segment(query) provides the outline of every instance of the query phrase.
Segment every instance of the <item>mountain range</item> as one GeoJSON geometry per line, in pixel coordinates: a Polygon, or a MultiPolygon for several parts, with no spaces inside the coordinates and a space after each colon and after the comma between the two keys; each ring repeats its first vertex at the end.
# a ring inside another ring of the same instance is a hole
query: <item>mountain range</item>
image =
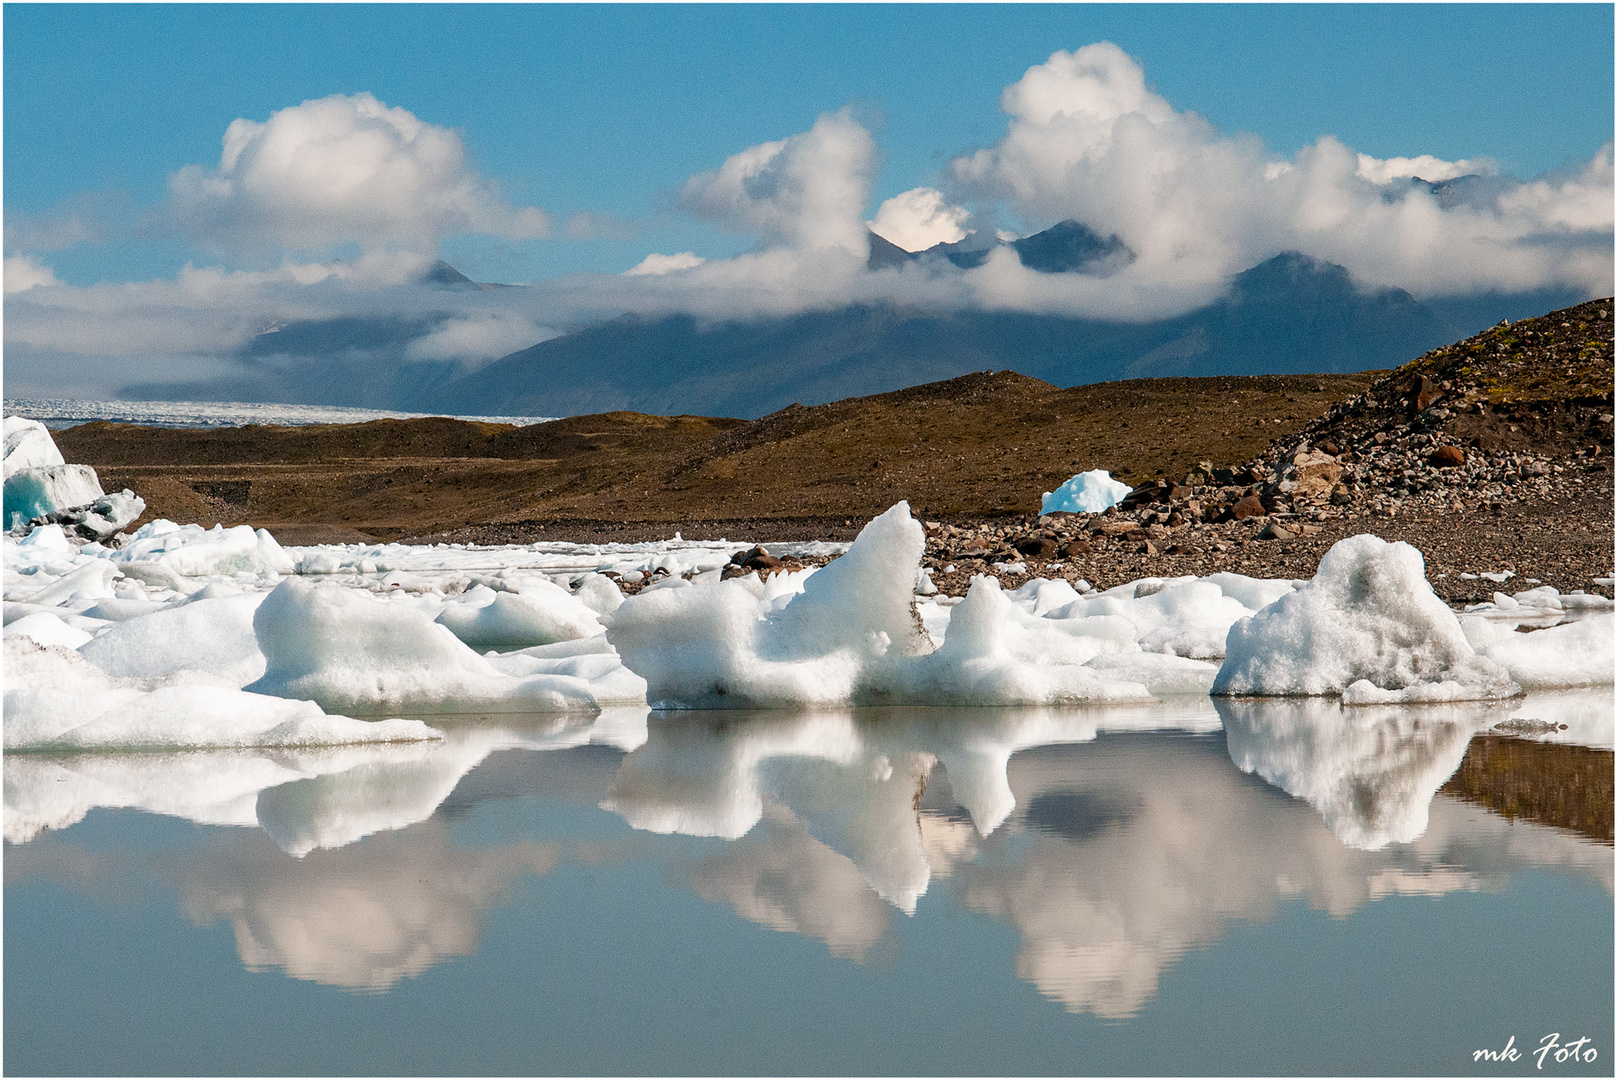
{"type": "MultiPolygon", "coordinates": [[[[810,405],[934,382],[981,370],[1009,370],[1063,386],[1139,377],[1350,372],[1391,367],[1501,321],[1540,314],[1584,299],[1565,290],[1418,300],[1401,289],[1362,290],[1341,266],[1286,252],[1238,274],[1223,298],[1186,314],[1145,324],[1009,312],[924,310],[887,304],[865,304],[785,316],[712,323],[688,315],[624,316],[533,345],[475,369],[455,361],[421,362],[407,358],[408,343],[440,326],[447,315],[352,317],[288,324],[255,339],[237,355],[239,374],[206,382],[143,384],[123,388],[122,396],[139,399],[236,400],[360,406],[467,415],[563,416],[612,411],[757,417],[794,403],[810,405]]],[[[1134,257],[1116,237],[1102,238],[1076,222],[1064,222],[1031,237],[982,244],[974,237],[911,254],[871,233],[870,265],[877,268],[912,260],[947,260],[960,268],[979,265],[995,244],[1009,244],[1025,266],[1044,273],[1101,273],[1134,257]]],[[[429,272],[427,283],[449,290],[490,288],[441,263],[429,272]]]]}

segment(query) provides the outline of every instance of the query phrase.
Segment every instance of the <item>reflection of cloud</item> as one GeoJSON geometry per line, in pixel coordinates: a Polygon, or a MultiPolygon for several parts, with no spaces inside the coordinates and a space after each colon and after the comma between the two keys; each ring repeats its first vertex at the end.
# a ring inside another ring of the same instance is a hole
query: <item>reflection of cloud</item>
{"type": "Polygon", "coordinates": [[[1289,794],[1303,799],[1320,812],[1327,826],[1346,846],[1374,851],[1393,843],[1409,843],[1425,832],[1428,808],[1438,789],[1459,767],[1472,733],[1509,714],[1509,705],[1463,704],[1404,708],[1344,707],[1335,701],[1318,699],[1240,700],[1214,699],[1224,721],[1230,757],[1243,772],[1256,773],[1289,794]]]}
{"type": "Polygon", "coordinates": [[[705,900],[728,902],[742,918],[769,927],[826,941],[833,955],[860,961],[885,932],[891,917],[891,908],[874,894],[854,862],[810,835],[807,826],[786,808],[774,803],[766,807],[759,829],[691,868],[694,891],[705,900]]]}
{"type": "Polygon", "coordinates": [[[239,957],[250,970],[280,967],[293,977],[352,989],[385,990],[401,978],[415,976],[443,959],[475,953],[483,912],[500,901],[507,888],[522,874],[546,874],[560,862],[560,844],[553,842],[524,842],[492,850],[462,851],[449,846],[446,825],[436,820],[400,833],[385,834],[341,852],[315,852],[296,862],[262,844],[198,862],[183,871],[182,894],[186,914],[203,926],[222,916],[233,924],[239,957]]]}

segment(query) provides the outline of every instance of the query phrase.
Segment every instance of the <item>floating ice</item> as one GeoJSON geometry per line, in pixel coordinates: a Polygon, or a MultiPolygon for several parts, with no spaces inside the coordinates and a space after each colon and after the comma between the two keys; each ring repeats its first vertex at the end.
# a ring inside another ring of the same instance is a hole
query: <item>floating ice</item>
{"type": "Polygon", "coordinates": [[[263,676],[266,664],[254,633],[253,616],[266,593],[247,593],[233,596],[196,599],[118,623],[78,648],[81,654],[108,674],[121,677],[160,677],[187,670],[205,672],[240,688],[263,676]]]}
{"type": "MultiPolygon", "coordinates": [[[[480,649],[516,649],[596,636],[603,631],[596,612],[581,599],[547,580],[541,578],[527,582],[521,593],[497,592],[481,584],[445,606],[436,621],[447,627],[465,644],[480,649]]],[[[599,596],[599,586],[592,586],[592,594],[599,596]]]]}
{"type": "Polygon", "coordinates": [[[33,519],[63,509],[93,503],[105,495],[91,466],[74,464],[61,464],[45,467],[25,468],[9,474],[4,478],[3,507],[6,528],[15,528],[33,519]]]}
{"type": "Polygon", "coordinates": [[[688,708],[918,702],[965,704],[995,704],[1141,700],[1149,697],[1141,684],[1106,678],[1081,664],[1117,646],[1073,627],[1027,615],[1001,593],[996,579],[975,579],[966,599],[951,610],[945,643],[936,649],[917,611],[913,584],[925,544],[924,532],[902,502],[867,524],[844,556],[815,573],[798,578],[802,591],[768,596],[754,577],[645,592],[627,600],[607,621],[609,639],[629,668],[647,679],[649,700],[659,706],[688,708]]]}
{"type": "MultiPolygon", "coordinates": [[[[643,703],[644,682],[615,662],[585,676],[555,669],[570,667],[561,661],[548,672],[516,677],[504,672],[419,611],[334,585],[293,578],[284,581],[261,603],[254,617],[255,638],[266,659],[266,674],[248,688],[255,692],[311,700],[335,711],[364,714],[499,712],[590,710],[607,703],[643,703]]],[[[571,671],[590,668],[585,657],[572,660],[571,671]]]]}
{"type": "Polygon", "coordinates": [[[1043,493],[1041,513],[1062,512],[1099,513],[1118,503],[1132,490],[1129,485],[1113,480],[1107,470],[1092,470],[1074,476],[1054,491],[1043,493]]]}
{"type": "Polygon", "coordinates": [[[127,488],[120,492],[103,495],[89,503],[54,510],[44,515],[43,522],[71,527],[74,532],[83,539],[99,541],[107,539],[144,514],[146,503],[127,488]]]}
{"type": "Polygon", "coordinates": [[[1338,695],[1362,679],[1369,685],[1355,689],[1355,702],[1507,697],[1520,691],[1500,664],[1474,653],[1453,612],[1435,595],[1426,580],[1421,553],[1403,542],[1389,543],[1375,536],[1361,535],[1341,540],[1324,556],[1314,579],[1301,589],[1283,597],[1229,629],[1226,658],[1212,689],[1215,695],[1338,695]]]}
{"type": "Polygon", "coordinates": [[[294,562],[266,530],[243,525],[227,528],[217,524],[210,530],[196,524],[179,525],[165,519],[157,519],[138,529],[122,548],[109,554],[108,558],[128,573],[137,573],[147,567],[181,577],[206,577],[243,572],[253,574],[288,574],[294,571],[294,562]]]}
{"type": "Polygon", "coordinates": [[[1488,640],[1475,628],[1477,620],[1466,619],[1468,635],[1480,654],[1507,670],[1511,679],[1526,689],[1546,689],[1612,685],[1617,646],[1614,642],[1614,617],[1610,614],[1596,614],[1577,621],[1527,633],[1520,633],[1491,626],[1486,627],[1488,640]]]}
{"type": "Polygon", "coordinates": [[[76,653],[61,647],[42,647],[20,636],[5,637],[4,750],[145,749],[331,745],[368,742],[396,742],[438,738],[439,733],[418,721],[393,719],[369,722],[324,713],[317,705],[242,692],[221,682],[202,679],[139,680],[118,679],[104,673],[76,653]]]}

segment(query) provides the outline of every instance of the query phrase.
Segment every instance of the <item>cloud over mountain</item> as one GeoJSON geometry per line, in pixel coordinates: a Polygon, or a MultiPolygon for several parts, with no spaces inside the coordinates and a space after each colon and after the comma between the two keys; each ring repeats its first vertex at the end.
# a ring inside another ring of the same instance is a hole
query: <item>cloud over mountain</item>
{"type": "Polygon", "coordinates": [[[1180,289],[1222,279],[1288,249],[1343,265],[1361,281],[1432,295],[1559,286],[1608,289],[1612,270],[1612,151],[1609,143],[1583,168],[1526,184],[1501,182],[1490,200],[1447,200],[1437,184],[1489,166],[1482,162],[1447,162],[1429,155],[1381,160],[1355,152],[1330,135],[1322,136],[1290,162],[1269,152],[1255,135],[1227,135],[1194,112],[1180,111],[1147,87],[1142,67],[1117,46],[1104,42],[1053,55],[1003,92],[1001,106],[1011,119],[997,144],[952,161],[949,173],[963,196],[985,202],[1000,201],[1027,220],[1046,223],[1073,218],[1102,235],[1116,234],[1137,257],[1126,273],[1180,289]]]}
{"type": "Polygon", "coordinates": [[[719,169],[694,176],[681,189],[680,202],[691,214],[712,220],[728,230],[755,236],[768,246],[784,246],[803,251],[841,250],[863,258],[868,246],[863,214],[870,197],[877,157],[876,144],[869,132],[845,111],[821,115],[809,131],[778,141],[763,143],[729,157],[719,169]]]}

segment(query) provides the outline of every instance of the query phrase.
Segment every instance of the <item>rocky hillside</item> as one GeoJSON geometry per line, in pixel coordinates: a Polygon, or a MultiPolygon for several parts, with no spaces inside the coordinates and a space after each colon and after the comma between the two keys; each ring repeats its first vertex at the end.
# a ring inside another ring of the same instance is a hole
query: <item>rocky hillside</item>
{"type": "Polygon", "coordinates": [[[986,568],[1015,567],[1017,574],[1080,574],[1102,564],[1120,575],[1193,573],[1224,567],[1306,575],[1330,542],[1357,531],[1416,542],[1442,580],[1438,590],[1451,598],[1485,598],[1495,584],[1478,573],[1535,575],[1562,588],[1593,588],[1612,568],[1613,302],[1606,298],[1494,329],[1432,351],[1326,409],[1316,420],[1275,440],[1260,455],[1228,468],[1207,460],[1187,474],[1139,484],[1120,506],[1100,515],[1058,515],[978,524],[938,522],[929,563],[946,577],[938,583],[952,589],[986,568]]]}

